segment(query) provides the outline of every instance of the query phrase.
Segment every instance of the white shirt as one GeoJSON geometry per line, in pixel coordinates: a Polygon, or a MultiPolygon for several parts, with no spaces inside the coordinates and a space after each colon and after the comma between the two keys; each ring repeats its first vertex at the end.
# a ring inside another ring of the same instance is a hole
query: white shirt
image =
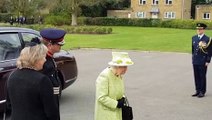
{"type": "Polygon", "coordinates": [[[199,35],[198,36],[199,40],[200,39],[205,35],[203,34],[199,35]]]}

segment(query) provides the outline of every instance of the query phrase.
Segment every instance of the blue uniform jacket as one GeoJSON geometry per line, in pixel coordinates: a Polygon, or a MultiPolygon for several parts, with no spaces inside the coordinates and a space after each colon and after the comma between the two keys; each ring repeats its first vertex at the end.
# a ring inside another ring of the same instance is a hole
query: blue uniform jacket
{"type": "Polygon", "coordinates": [[[203,65],[207,62],[210,63],[211,58],[208,54],[203,52],[199,47],[199,43],[200,41],[204,41],[204,42],[208,43],[210,38],[208,36],[204,35],[203,36],[199,41],[198,35],[196,35],[192,37],[192,64],[195,65],[203,65]]]}

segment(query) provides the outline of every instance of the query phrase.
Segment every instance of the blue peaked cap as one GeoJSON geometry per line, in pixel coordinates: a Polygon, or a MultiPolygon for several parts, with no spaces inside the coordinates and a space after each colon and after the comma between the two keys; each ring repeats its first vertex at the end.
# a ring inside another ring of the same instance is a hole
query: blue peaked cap
{"type": "Polygon", "coordinates": [[[63,45],[65,42],[64,41],[64,37],[66,33],[64,30],[52,28],[46,28],[48,29],[44,29],[40,31],[40,35],[41,35],[43,39],[52,43],[55,43],[63,45]]]}
{"type": "Polygon", "coordinates": [[[207,28],[207,25],[203,23],[197,23],[196,26],[196,28],[203,28],[203,29],[207,28]]]}

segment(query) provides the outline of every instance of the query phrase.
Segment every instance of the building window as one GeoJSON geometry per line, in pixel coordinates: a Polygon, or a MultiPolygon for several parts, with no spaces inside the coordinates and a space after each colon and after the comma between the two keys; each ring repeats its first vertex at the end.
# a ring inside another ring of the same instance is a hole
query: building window
{"type": "Polygon", "coordinates": [[[165,12],[164,17],[164,18],[173,19],[175,18],[175,12],[165,12]]]}
{"type": "Polygon", "coordinates": [[[167,5],[171,5],[173,0],[165,0],[165,4],[167,5]]]}
{"type": "Polygon", "coordinates": [[[210,19],[210,13],[204,13],[203,15],[203,19],[210,19]]]}
{"type": "Polygon", "coordinates": [[[159,0],[152,0],[152,5],[158,5],[159,4],[159,0]]]}
{"type": "Polygon", "coordinates": [[[201,8],[197,5],[196,8],[197,9],[201,8]]]}
{"type": "Polygon", "coordinates": [[[139,5],[145,5],[146,4],[146,0],[139,0],[139,5]]]}
{"type": "Polygon", "coordinates": [[[146,18],[146,13],[144,12],[137,12],[137,17],[140,18],[146,18]]]}

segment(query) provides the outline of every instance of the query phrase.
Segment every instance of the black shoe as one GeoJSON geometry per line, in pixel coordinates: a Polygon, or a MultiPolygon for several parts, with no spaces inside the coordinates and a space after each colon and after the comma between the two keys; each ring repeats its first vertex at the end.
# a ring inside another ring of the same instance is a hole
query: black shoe
{"type": "Polygon", "coordinates": [[[199,93],[197,91],[196,93],[191,96],[194,97],[195,97],[199,95],[199,93]]]}
{"type": "Polygon", "coordinates": [[[197,97],[200,98],[204,97],[205,95],[204,94],[200,92],[197,97]]]}

